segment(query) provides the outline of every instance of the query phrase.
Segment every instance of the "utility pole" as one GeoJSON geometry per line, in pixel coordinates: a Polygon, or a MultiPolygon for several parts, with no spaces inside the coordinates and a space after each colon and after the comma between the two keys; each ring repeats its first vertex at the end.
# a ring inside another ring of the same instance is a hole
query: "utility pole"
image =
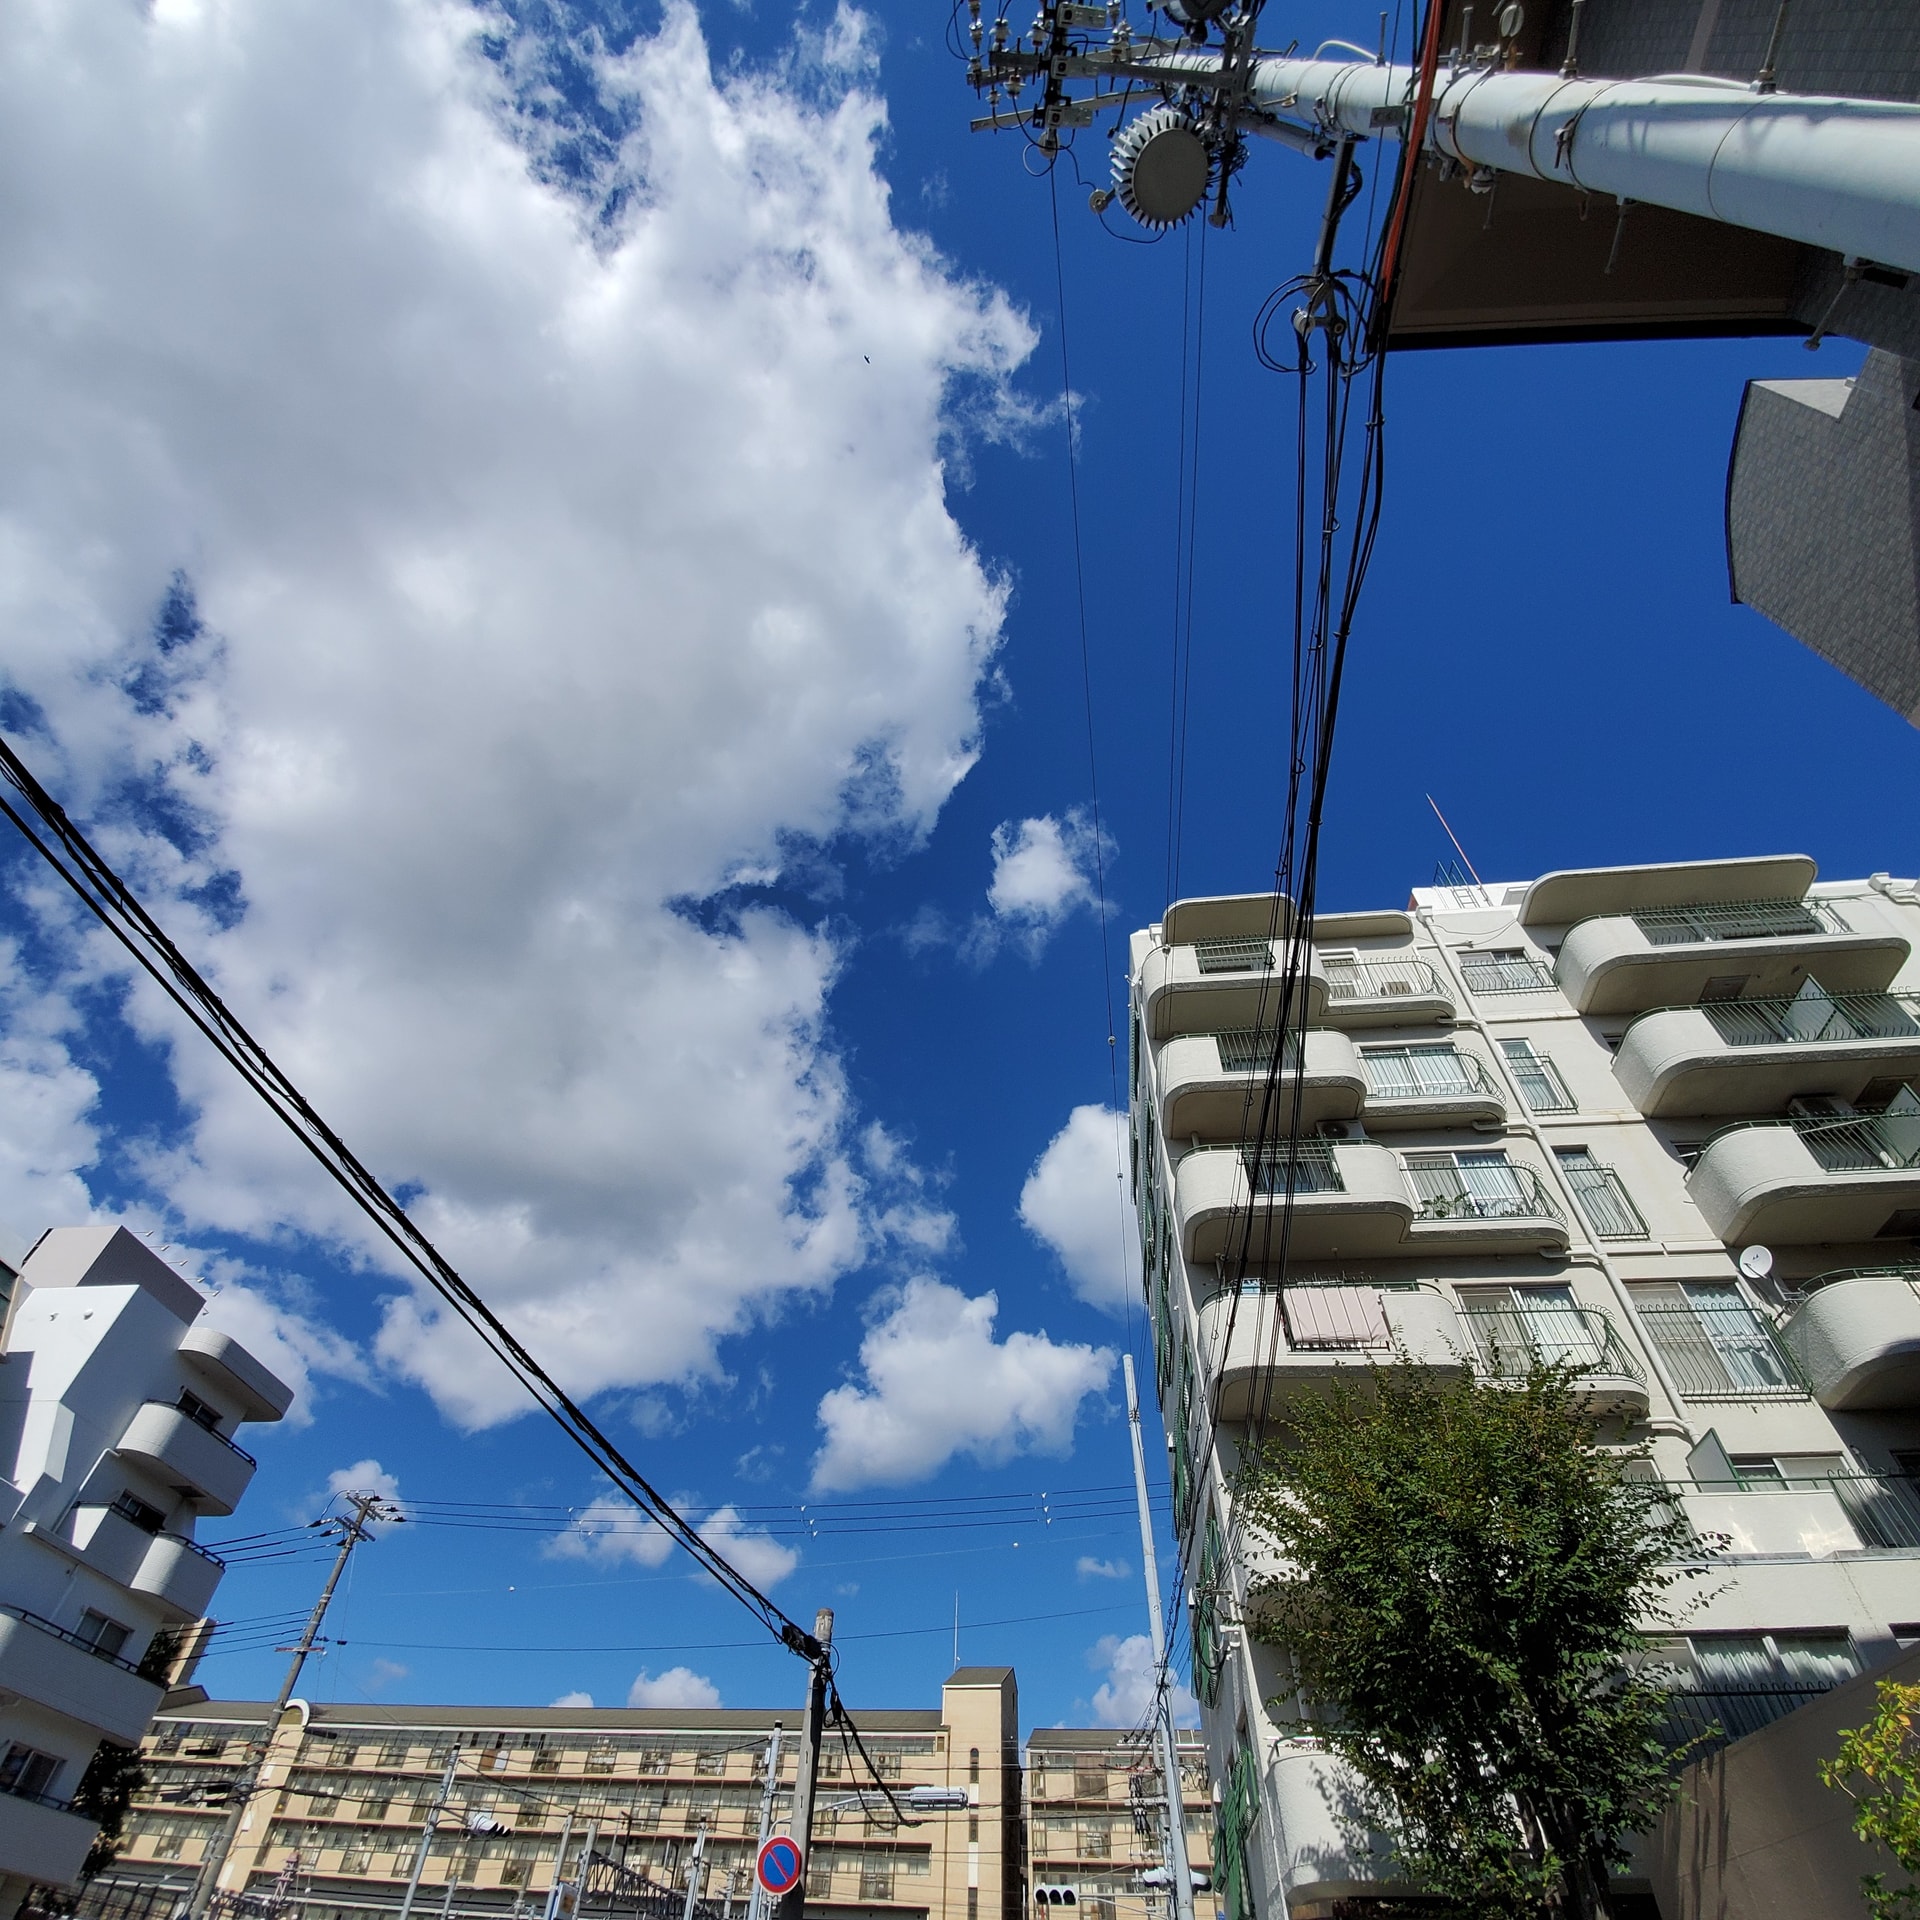
{"type": "Polygon", "coordinates": [[[707,1821],[703,1818],[697,1830],[693,1854],[689,1869],[686,1895],[683,1912],[683,1920],[694,1920],[695,1905],[700,1885],[708,1827],[707,1821]]]}
{"type": "Polygon", "coordinates": [[[758,1849],[771,1837],[773,1813],[778,1787],[778,1775],[783,1723],[775,1721],[770,1738],[766,1758],[766,1776],[756,1842],[756,1869],[750,1877],[746,1920],[762,1920],[765,1903],[757,1872],[758,1849]]]}
{"type": "Polygon", "coordinates": [[[428,1808],[421,1838],[401,1907],[399,1920],[409,1920],[436,1829],[438,1817],[448,1802],[457,1768],[460,1750],[456,1740],[450,1751],[435,1798],[428,1808]]]}
{"type": "Polygon", "coordinates": [[[1150,1512],[1139,1408],[1131,1353],[1122,1356],[1153,1654],[1159,1687],[1155,1717],[1166,1801],[1165,1861],[1174,1920],[1194,1920],[1193,1885],[1185,1836],[1183,1799],[1171,1707],[1171,1685],[1167,1667],[1156,1552],[1150,1512]]]}
{"type": "Polygon", "coordinates": [[[299,1641],[289,1650],[294,1656],[260,1737],[235,1788],[233,1805],[226,1823],[200,1869],[186,1909],[187,1920],[204,1920],[213,1902],[218,1883],[255,1794],[282,1715],[316,1644],[334,1593],[355,1546],[372,1537],[368,1522],[393,1523],[405,1518],[398,1508],[375,1492],[348,1494],[352,1514],[329,1516],[313,1524],[340,1537],[340,1549],[299,1641]]]}
{"type": "Polygon", "coordinates": [[[834,1620],[832,1609],[818,1610],[813,1634],[819,1651],[811,1658],[808,1695],[797,1765],[789,1833],[802,1849],[802,1870],[794,1886],[782,1895],[773,1909],[773,1920],[803,1920],[807,1878],[810,1871],[813,1807],[831,1667],[830,1652],[834,1620]]]}

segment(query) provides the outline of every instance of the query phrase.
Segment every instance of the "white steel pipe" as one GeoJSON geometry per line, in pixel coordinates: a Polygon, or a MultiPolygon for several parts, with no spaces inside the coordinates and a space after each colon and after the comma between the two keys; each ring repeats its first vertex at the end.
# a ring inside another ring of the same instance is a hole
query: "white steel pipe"
{"type": "MultiPolygon", "coordinates": [[[[1530,175],[1609,197],[1674,209],[1834,251],[1849,258],[1920,274],[1920,104],[1759,92],[1737,82],[1684,74],[1637,80],[1566,79],[1554,74],[1444,67],[1436,78],[1426,137],[1429,146],[1467,166],[1530,175]]],[[[1411,106],[1415,76],[1411,67],[1298,59],[1264,59],[1254,67],[1250,95],[1261,108],[1364,138],[1400,129],[1388,120],[1411,106]]],[[[1176,54],[1165,64],[1197,73],[1208,70],[1204,58],[1176,54]]]]}

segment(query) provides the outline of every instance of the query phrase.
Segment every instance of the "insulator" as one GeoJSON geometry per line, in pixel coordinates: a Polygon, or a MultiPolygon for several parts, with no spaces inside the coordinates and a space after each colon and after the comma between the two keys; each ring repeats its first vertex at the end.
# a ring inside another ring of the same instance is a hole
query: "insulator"
{"type": "Polygon", "coordinates": [[[1008,44],[1009,33],[1008,24],[1004,17],[996,18],[993,29],[992,40],[993,49],[996,53],[1004,52],[1008,44]]]}
{"type": "Polygon", "coordinates": [[[983,83],[984,71],[981,62],[977,58],[969,61],[968,68],[968,83],[976,89],[983,83]]]}
{"type": "Polygon", "coordinates": [[[977,17],[972,20],[970,27],[971,40],[976,53],[981,49],[983,34],[983,28],[981,20],[977,17]]]}
{"type": "Polygon", "coordinates": [[[1188,220],[1205,199],[1211,174],[1211,155],[1192,123],[1177,107],[1161,106],[1138,116],[1116,138],[1110,158],[1116,193],[1129,214],[1148,230],[1164,231],[1188,220]]]}

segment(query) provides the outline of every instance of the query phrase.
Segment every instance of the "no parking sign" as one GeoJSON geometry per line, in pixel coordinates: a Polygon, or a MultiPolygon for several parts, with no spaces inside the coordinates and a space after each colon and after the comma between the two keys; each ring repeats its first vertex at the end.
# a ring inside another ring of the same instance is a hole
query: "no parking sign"
{"type": "Polygon", "coordinates": [[[756,1873],[760,1886],[773,1896],[783,1895],[799,1883],[803,1870],[803,1855],[799,1843],[787,1836],[776,1836],[766,1841],[759,1850],[756,1863],[756,1873]]]}

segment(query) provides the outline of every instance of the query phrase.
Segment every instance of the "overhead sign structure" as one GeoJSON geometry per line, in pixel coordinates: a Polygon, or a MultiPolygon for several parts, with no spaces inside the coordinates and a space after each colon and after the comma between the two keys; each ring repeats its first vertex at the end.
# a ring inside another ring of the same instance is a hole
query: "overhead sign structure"
{"type": "Polygon", "coordinates": [[[756,1876],[761,1887],[771,1895],[779,1896],[789,1892],[801,1879],[804,1863],[802,1850],[797,1841],[787,1836],[773,1836],[760,1847],[756,1862],[756,1876]]]}

